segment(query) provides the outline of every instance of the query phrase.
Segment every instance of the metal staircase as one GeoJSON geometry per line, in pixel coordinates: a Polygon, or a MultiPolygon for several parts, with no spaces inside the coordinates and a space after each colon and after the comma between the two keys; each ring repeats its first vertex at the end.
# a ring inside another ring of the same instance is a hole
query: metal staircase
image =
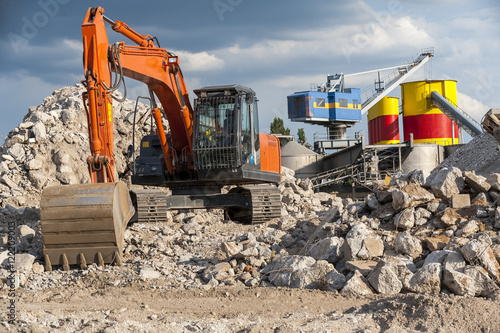
{"type": "Polygon", "coordinates": [[[438,92],[434,91],[431,94],[431,98],[435,106],[447,116],[452,120],[456,122],[458,126],[462,128],[469,134],[473,137],[482,133],[482,129],[481,125],[449,99],[441,95],[438,92]]]}
{"type": "Polygon", "coordinates": [[[398,67],[397,70],[391,73],[382,79],[375,82],[375,88],[370,87],[362,91],[362,99],[367,95],[368,95],[362,103],[362,115],[390,92],[431,59],[434,55],[434,48],[430,48],[422,50],[421,54],[413,59],[411,62],[405,65],[398,67]]]}

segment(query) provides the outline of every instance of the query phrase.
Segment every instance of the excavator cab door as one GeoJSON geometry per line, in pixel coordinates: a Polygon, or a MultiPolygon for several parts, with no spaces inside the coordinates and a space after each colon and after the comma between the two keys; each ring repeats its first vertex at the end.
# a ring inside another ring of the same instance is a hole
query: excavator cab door
{"type": "Polygon", "coordinates": [[[239,168],[247,164],[258,164],[259,139],[258,130],[254,124],[258,124],[255,93],[249,88],[237,85],[223,86],[207,87],[195,90],[198,97],[195,101],[194,116],[194,126],[193,149],[196,169],[230,169],[239,168]]]}

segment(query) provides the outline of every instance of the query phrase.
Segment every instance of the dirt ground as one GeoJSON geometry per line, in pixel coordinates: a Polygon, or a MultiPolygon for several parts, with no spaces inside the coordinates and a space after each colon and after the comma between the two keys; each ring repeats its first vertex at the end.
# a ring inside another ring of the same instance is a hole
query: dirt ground
{"type": "MultiPolygon", "coordinates": [[[[205,290],[159,290],[153,285],[130,285],[123,288],[88,280],[82,288],[61,288],[32,292],[23,291],[17,295],[18,317],[33,323],[26,327],[21,327],[21,331],[30,332],[244,332],[500,332],[500,305],[498,301],[442,294],[436,295],[409,294],[392,297],[372,296],[368,297],[348,296],[316,290],[299,290],[295,289],[228,287],[205,290]]],[[[3,310],[7,307],[7,295],[2,291],[0,304],[3,310]]],[[[16,327],[2,323],[1,331],[16,331],[16,327]]]]}

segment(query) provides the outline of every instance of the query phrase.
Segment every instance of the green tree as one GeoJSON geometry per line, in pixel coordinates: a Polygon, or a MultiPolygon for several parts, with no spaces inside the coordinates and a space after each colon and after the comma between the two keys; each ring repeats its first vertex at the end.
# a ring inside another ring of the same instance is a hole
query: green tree
{"type": "MultiPolygon", "coordinates": [[[[290,135],[290,130],[289,128],[285,128],[284,123],[282,119],[278,117],[275,117],[270,125],[270,133],[273,134],[290,135]]],[[[283,145],[292,140],[289,139],[280,139],[280,144],[283,145]]]]}
{"type": "Polygon", "coordinates": [[[308,142],[307,144],[305,133],[303,128],[299,128],[297,134],[298,139],[298,143],[304,145],[306,148],[311,149],[311,146],[308,142]]]}
{"type": "Polygon", "coordinates": [[[303,144],[307,143],[306,142],[306,138],[305,133],[303,128],[299,128],[297,134],[298,139],[298,143],[303,144]]]}
{"type": "Polygon", "coordinates": [[[271,134],[275,134],[290,135],[290,129],[284,127],[284,123],[282,119],[278,117],[275,117],[272,122],[270,126],[270,132],[271,134]]]}

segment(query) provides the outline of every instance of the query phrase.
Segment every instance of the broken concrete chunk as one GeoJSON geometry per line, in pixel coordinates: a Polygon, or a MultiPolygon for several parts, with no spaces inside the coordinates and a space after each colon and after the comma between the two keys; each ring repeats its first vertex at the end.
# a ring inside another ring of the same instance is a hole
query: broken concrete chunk
{"type": "Polygon", "coordinates": [[[480,264],[490,275],[493,278],[500,283],[500,274],[499,270],[500,266],[490,246],[490,242],[488,238],[484,237],[479,237],[479,238],[471,240],[463,246],[462,246],[460,250],[464,257],[470,264],[475,265],[480,264]]]}
{"type": "Polygon", "coordinates": [[[500,206],[498,206],[495,210],[495,217],[494,215],[495,221],[495,228],[499,228],[500,230],[500,206]]]}
{"type": "Polygon", "coordinates": [[[314,244],[309,251],[309,255],[317,260],[326,260],[329,262],[334,264],[341,260],[343,256],[343,247],[344,239],[337,237],[327,237],[314,244]]]}
{"type": "Polygon", "coordinates": [[[345,269],[352,272],[356,271],[360,271],[363,276],[368,276],[376,267],[378,263],[377,261],[369,260],[355,260],[353,261],[346,261],[345,264],[345,269]]]}
{"type": "Polygon", "coordinates": [[[374,231],[370,229],[363,223],[359,223],[350,230],[346,236],[344,244],[344,256],[346,260],[357,260],[355,259],[367,260],[382,256],[384,248],[383,242],[379,236],[374,231]]]}
{"type": "Polygon", "coordinates": [[[37,159],[31,159],[31,160],[27,162],[24,164],[27,170],[38,170],[42,168],[43,166],[43,162],[37,159]]]}
{"type": "Polygon", "coordinates": [[[478,175],[474,174],[476,173],[472,171],[464,171],[465,183],[470,187],[478,192],[486,192],[490,189],[491,185],[487,182],[485,177],[478,175]]]}
{"type": "Polygon", "coordinates": [[[486,182],[490,185],[490,189],[500,192],[500,173],[496,173],[492,174],[486,178],[486,182]]]}
{"type": "Polygon", "coordinates": [[[448,198],[455,194],[459,194],[463,189],[465,185],[464,179],[462,177],[462,171],[455,167],[446,167],[441,169],[436,176],[432,181],[430,185],[432,190],[437,197],[444,198],[448,198]]]}
{"type": "Polygon", "coordinates": [[[45,125],[41,122],[37,122],[32,128],[33,134],[34,135],[37,142],[41,142],[41,141],[46,139],[47,137],[46,129],[45,125]]]}
{"type": "Polygon", "coordinates": [[[412,277],[409,282],[409,289],[414,292],[421,293],[439,293],[441,290],[441,285],[442,265],[439,263],[431,263],[421,267],[412,277]]]}
{"type": "Polygon", "coordinates": [[[394,189],[392,192],[392,204],[395,210],[398,211],[404,209],[408,207],[415,207],[429,202],[435,199],[434,195],[425,189],[420,186],[413,184],[409,184],[399,189],[394,189]]]}
{"type": "Polygon", "coordinates": [[[399,213],[394,217],[394,225],[398,228],[406,229],[410,229],[414,226],[415,222],[415,218],[414,214],[415,212],[414,208],[409,208],[405,209],[399,213]]]}
{"type": "Polygon", "coordinates": [[[396,252],[403,254],[408,255],[413,258],[419,257],[422,252],[422,246],[420,240],[412,236],[409,231],[401,232],[396,238],[395,243],[395,248],[396,252]]]}
{"type": "Polygon", "coordinates": [[[448,207],[441,213],[440,214],[440,219],[445,225],[446,226],[454,226],[462,217],[455,209],[448,207]]]}
{"type": "Polygon", "coordinates": [[[476,233],[480,230],[480,222],[476,219],[478,218],[472,218],[460,229],[456,231],[456,236],[461,237],[466,237],[472,235],[476,233]]]}
{"type": "Polygon", "coordinates": [[[368,281],[359,271],[355,271],[354,275],[347,281],[346,285],[342,288],[341,293],[347,294],[358,295],[367,295],[374,294],[368,281]]]}
{"type": "Polygon", "coordinates": [[[13,157],[15,161],[23,161],[25,158],[25,152],[24,147],[21,143],[17,143],[15,144],[7,150],[8,155],[13,157]]]}
{"type": "Polygon", "coordinates": [[[461,208],[470,206],[471,203],[469,194],[456,194],[451,197],[451,207],[455,209],[459,209],[461,208]]]}
{"type": "Polygon", "coordinates": [[[391,267],[384,262],[381,262],[373,272],[367,278],[370,283],[375,289],[378,292],[382,294],[394,295],[399,293],[402,289],[403,285],[398,276],[395,272],[393,267],[391,267]]]}
{"type": "Polygon", "coordinates": [[[424,245],[431,251],[441,250],[450,242],[450,238],[445,235],[442,234],[437,236],[431,237],[424,239],[424,245]]]}
{"type": "Polygon", "coordinates": [[[27,253],[22,253],[20,254],[16,254],[14,268],[15,266],[16,271],[23,272],[31,272],[33,263],[36,257],[34,255],[27,253]]]}
{"type": "Polygon", "coordinates": [[[499,290],[499,286],[492,280],[487,271],[483,268],[479,266],[466,266],[463,273],[470,277],[471,277],[474,282],[475,297],[476,296],[486,297],[490,296],[499,290]]]}

